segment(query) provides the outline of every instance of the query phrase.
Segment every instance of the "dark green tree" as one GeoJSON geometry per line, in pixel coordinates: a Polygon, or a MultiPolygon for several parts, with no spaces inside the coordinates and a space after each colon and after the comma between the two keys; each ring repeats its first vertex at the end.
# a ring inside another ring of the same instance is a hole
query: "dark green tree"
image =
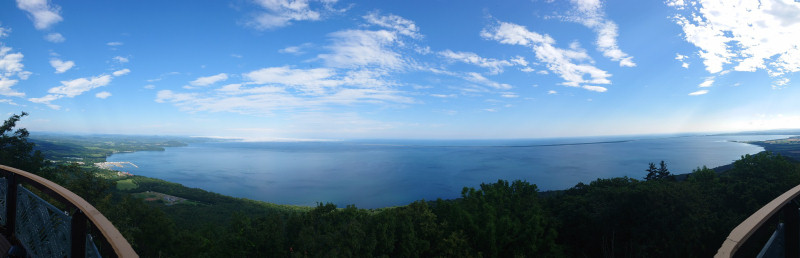
{"type": "Polygon", "coordinates": [[[0,126],[0,164],[1,164],[38,174],[46,164],[45,160],[41,152],[33,150],[34,144],[28,141],[29,132],[24,128],[13,130],[17,122],[24,116],[29,115],[23,111],[20,115],[14,114],[0,126]]]}
{"type": "Polygon", "coordinates": [[[656,168],[655,164],[651,162],[649,165],[648,169],[646,170],[648,173],[645,178],[646,181],[655,180],[667,179],[672,178],[671,174],[667,168],[666,162],[662,160],[659,165],[659,168],[656,168]]]}

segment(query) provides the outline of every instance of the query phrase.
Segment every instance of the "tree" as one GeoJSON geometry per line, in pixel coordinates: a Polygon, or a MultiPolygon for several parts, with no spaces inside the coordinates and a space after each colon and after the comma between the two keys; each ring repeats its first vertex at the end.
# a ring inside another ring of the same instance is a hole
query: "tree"
{"type": "Polygon", "coordinates": [[[648,181],[656,179],[658,175],[658,170],[653,162],[649,163],[649,167],[646,171],[648,172],[647,176],[644,179],[648,181]]]}
{"type": "Polygon", "coordinates": [[[45,166],[46,162],[40,151],[33,151],[34,144],[27,141],[30,132],[23,128],[14,130],[17,122],[24,116],[29,115],[23,111],[20,115],[13,115],[0,126],[0,164],[5,165],[35,173],[39,173],[41,168],[45,166]]]}
{"type": "Polygon", "coordinates": [[[645,180],[649,181],[652,180],[658,180],[672,178],[671,174],[667,168],[666,162],[662,160],[659,165],[659,168],[656,168],[655,164],[651,162],[650,164],[649,162],[649,167],[646,171],[648,172],[647,177],[646,175],[645,180]]]}

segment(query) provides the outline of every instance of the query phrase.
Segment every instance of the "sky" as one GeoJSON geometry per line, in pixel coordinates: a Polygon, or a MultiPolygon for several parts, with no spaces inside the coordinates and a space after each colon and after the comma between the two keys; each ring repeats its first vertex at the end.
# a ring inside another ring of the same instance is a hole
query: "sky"
{"type": "Polygon", "coordinates": [[[19,125],[35,132],[47,132],[234,137],[255,140],[387,138],[400,139],[470,139],[535,138],[700,132],[716,132],[800,128],[800,89],[796,75],[800,69],[800,2],[790,0],[734,1],[539,0],[529,1],[412,1],[282,0],[184,1],[72,1],[18,0],[0,2],[0,113],[5,117],[24,111],[30,113],[19,125]]]}

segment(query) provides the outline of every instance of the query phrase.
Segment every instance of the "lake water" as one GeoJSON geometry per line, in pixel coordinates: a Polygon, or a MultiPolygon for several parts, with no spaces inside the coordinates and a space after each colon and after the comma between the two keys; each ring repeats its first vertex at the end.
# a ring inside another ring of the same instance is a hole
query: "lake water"
{"type": "Polygon", "coordinates": [[[150,151],[114,154],[107,161],[131,161],[140,167],[122,169],[135,174],[162,179],[223,194],[281,204],[313,205],[317,202],[331,202],[340,206],[354,204],[361,208],[374,208],[407,204],[419,199],[458,198],[463,187],[477,187],[483,182],[495,182],[499,179],[512,180],[521,179],[538,185],[540,190],[557,190],[569,188],[580,182],[588,183],[599,178],[623,177],[644,178],[649,162],[665,161],[673,174],[687,173],[700,166],[714,167],[728,164],[744,155],[764,151],[761,147],[731,141],[748,141],[786,138],[781,135],[743,136],[621,137],[525,140],[473,141],[403,141],[399,140],[326,142],[224,142],[191,144],[185,147],[168,148],[164,151],[150,151]]]}

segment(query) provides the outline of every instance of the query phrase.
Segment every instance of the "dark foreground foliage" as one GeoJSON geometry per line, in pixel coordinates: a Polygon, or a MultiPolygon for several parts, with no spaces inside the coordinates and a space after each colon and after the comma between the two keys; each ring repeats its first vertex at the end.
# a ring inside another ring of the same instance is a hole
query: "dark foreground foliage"
{"type": "Polygon", "coordinates": [[[452,200],[418,201],[405,206],[370,210],[324,204],[309,209],[269,204],[224,196],[155,179],[133,177],[141,189],[166,193],[195,201],[193,205],[148,203],[114,187],[115,182],[97,177],[99,170],[75,165],[47,165],[29,147],[26,131],[11,131],[19,116],[14,116],[4,124],[0,161],[6,164],[18,164],[66,187],[88,200],[113,222],[142,257],[352,257],[421,257],[708,257],[713,255],[731,229],[764,204],[800,182],[798,166],[779,155],[766,152],[745,156],[733,163],[730,170],[721,174],[707,168],[698,168],[684,180],[640,180],[629,178],[601,179],[542,197],[535,185],[527,182],[501,180],[492,184],[482,184],[478,189],[464,188],[461,198],[452,200]]]}

